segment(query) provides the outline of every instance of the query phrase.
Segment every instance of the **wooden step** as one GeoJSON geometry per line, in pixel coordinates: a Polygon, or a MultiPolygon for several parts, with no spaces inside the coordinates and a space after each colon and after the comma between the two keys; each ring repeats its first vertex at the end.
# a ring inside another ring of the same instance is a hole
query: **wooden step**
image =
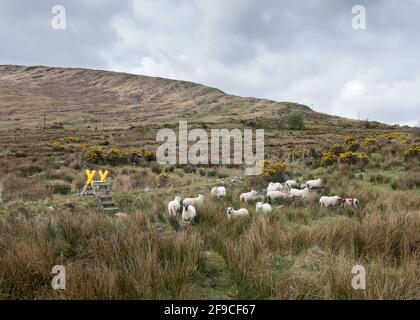
{"type": "Polygon", "coordinates": [[[112,200],[112,196],[110,195],[99,195],[97,196],[99,200],[100,198],[100,201],[106,201],[110,199],[112,200]]]}
{"type": "Polygon", "coordinates": [[[111,205],[109,204],[115,205],[115,202],[113,200],[110,200],[106,201],[101,201],[102,205],[111,205]]]}

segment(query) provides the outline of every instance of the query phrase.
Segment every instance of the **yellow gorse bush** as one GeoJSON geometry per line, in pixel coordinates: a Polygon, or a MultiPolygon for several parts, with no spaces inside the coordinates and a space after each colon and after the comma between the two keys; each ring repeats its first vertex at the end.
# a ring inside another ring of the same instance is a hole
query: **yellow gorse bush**
{"type": "Polygon", "coordinates": [[[131,148],[129,151],[129,152],[132,158],[137,157],[145,159],[148,161],[153,161],[155,158],[155,153],[154,151],[146,150],[142,150],[131,148]]]}
{"type": "Polygon", "coordinates": [[[270,177],[278,175],[285,171],[286,167],[286,166],[283,162],[277,161],[273,164],[268,160],[264,160],[263,165],[264,163],[264,167],[263,171],[262,176],[266,177],[270,177]]]}
{"type": "Polygon", "coordinates": [[[351,164],[353,165],[359,163],[359,164],[363,164],[368,162],[368,157],[366,153],[362,152],[355,152],[350,151],[340,154],[338,158],[340,162],[351,164]]]}
{"type": "Polygon", "coordinates": [[[418,146],[413,146],[405,150],[404,154],[409,157],[419,157],[420,155],[420,145],[416,145],[418,146]]]}
{"type": "Polygon", "coordinates": [[[59,141],[52,141],[51,146],[52,146],[54,150],[59,150],[63,148],[63,144],[59,141]]]}
{"type": "Polygon", "coordinates": [[[345,147],[343,145],[339,144],[335,144],[329,148],[329,151],[333,153],[334,155],[338,157],[340,154],[345,152],[345,147]]]}
{"type": "Polygon", "coordinates": [[[368,147],[376,144],[377,142],[378,141],[374,138],[371,138],[367,137],[366,139],[365,137],[364,143],[364,147],[368,147]]]}
{"type": "Polygon", "coordinates": [[[86,152],[85,155],[86,160],[92,163],[96,163],[102,160],[104,160],[104,151],[101,149],[103,148],[97,148],[86,152]]]}
{"type": "Polygon", "coordinates": [[[390,133],[386,135],[386,139],[391,140],[395,140],[399,138],[400,136],[400,134],[395,132],[391,132],[393,133],[390,133]]]}
{"type": "Polygon", "coordinates": [[[328,166],[333,164],[337,161],[338,157],[330,150],[328,150],[322,154],[321,159],[321,165],[324,166],[328,166]]]}
{"type": "Polygon", "coordinates": [[[125,152],[120,150],[117,148],[110,148],[108,152],[108,158],[111,159],[126,159],[128,157],[128,153],[125,152]]]}
{"type": "Polygon", "coordinates": [[[345,143],[347,144],[354,145],[359,143],[359,141],[352,135],[347,135],[345,138],[345,143]]]}

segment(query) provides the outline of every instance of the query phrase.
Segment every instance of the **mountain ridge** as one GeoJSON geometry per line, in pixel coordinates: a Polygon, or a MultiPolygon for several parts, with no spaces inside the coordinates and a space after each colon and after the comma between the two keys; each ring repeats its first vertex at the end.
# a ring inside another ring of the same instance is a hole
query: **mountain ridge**
{"type": "Polygon", "coordinates": [[[0,65],[0,128],[14,128],[19,127],[42,128],[44,115],[48,118],[48,122],[69,128],[110,126],[115,128],[157,123],[173,123],[180,119],[186,119],[198,123],[219,123],[228,124],[234,122],[246,123],[258,118],[261,124],[274,127],[289,113],[296,112],[303,114],[307,123],[355,123],[359,121],[318,113],[305,105],[291,102],[279,102],[272,100],[237,96],[226,93],[219,89],[188,81],[138,75],[122,72],[89,69],[40,66],[0,65]]]}

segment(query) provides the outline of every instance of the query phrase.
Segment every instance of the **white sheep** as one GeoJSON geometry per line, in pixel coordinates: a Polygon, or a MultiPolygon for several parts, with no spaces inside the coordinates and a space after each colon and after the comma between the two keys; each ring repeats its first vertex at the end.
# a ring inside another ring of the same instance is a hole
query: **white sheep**
{"type": "Polygon", "coordinates": [[[310,189],[306,187],[307,188],[300,190],[302,189],[291,189],[289,192],[289,197],[294,198],[299,198],[306,199],[310,197],[311,193],[310,194],[310,189]]]}
{"type": "Polygon", "coordinates": [[[341,202],[341,207],[350,207],[357,208],[359,204],[359,200],[355,198],[343,198],[341,202]]]}
{"type": "Polygon", "coordinates": [[[342,198],[338,196],[322,196],[319,201],[321,207],[334,207],[339,206],[342,202],[342,198]]]}
{"type": "Polygon", "coordinates": [[[249,216],[249,213],[247,209],[245,208],[241,208],[237,210],[235,210],[231,207],[230,207],[226,209],[228,219],[234,218],[238,217],[249,216]]]}
{"type": "Polygon", "coordinates": [[[246,202],[250,201],[254,201],[258,199],[259,198],[258,194],[256,190],[252,190],[249,192],[240,194],[240,200],[246,202]]]}
{"type": "Polygon", "coordinates": [[[274,191],[282,191],[283,189],[283,185],[279,182],[273,183],[275,182],[270,182],[267,188],[267,192],[274,191]]]}
{"type": "Polygon", "coordinates": [[[321,188],[322,184],[322,179],[320,178],[318,179],[312,180],[308,180],[306,183],[306,187],[312,189],[321,188]]]}
{"type": "Polygon", "coordinates": [[[293,188],[297,188],[299,186],[297,182],[294,180],[287,180],[285,183],[285,184],[288,188],[289,190],[293,188]]]}
{"type": "Polygon", "coordinates": [[[272,208],[270,204],[268,203],[257,202],[256,205],[256,212],[259,212],[267,214],[272,212],[272,208]]]}
{"type": "Polygon", "coordinates": [[[213,187],[211,190],[211,195],[220,199],[225,197],[227,192],[225,187],[223,186],[219,187],[213,187]]]}
{"type": "Polygon", "coordinates": [[[204,201],[204,196],[201,194],[200,193],[197,197],[193,198],[185,198],[183,201],[183,205],[188,204],[197,208],[199,208],[203,205],[204,201]]]}
{"type": "Polygon", "coordinates": [[[181,217],[184,224],[188,224],[193,221],[196,216],[196,209],[191,205],[187,203],[183,205],[183,211],[181,217]]]}
{"type": "Polygon", "coordinates": [[[169,216],[176,216],[178,212],[179,212],[181,207],[180,203],[181,199],[179,196],[176,196],[173,200],[168,203],[168,208],[169,216]]]}
{"type": "Polygon", "coordinates": [[[280,191],[268,191],[266,195],[267,201],[270,203],[274,200],[278,198],[285,198],[287,197],[286,194],[280,191]]]}

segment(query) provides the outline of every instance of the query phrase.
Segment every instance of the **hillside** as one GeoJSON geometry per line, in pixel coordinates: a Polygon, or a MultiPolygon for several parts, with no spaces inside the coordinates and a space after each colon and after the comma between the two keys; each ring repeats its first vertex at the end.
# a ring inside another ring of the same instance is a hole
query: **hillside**
{"type": "Polygon", "coordinates": [[[345,119],[318,113],[302,105],[231,96],[215,89],[187,82],[101,71],[36,67],[2,66],[0,72],[0,299],[263,299],[309,299],[320,300],[343,299],[396,299],[411,300],[420,298],[419,234],[420,224],[420,137],[408,129],[345,119]],[[216,128],[264,128],[264,173],[259,176],[245,176],[243,165],[163,164],[156,161],[156,130],[175,125],[182,118],[189,120],[191,127],[216,128]],[[186,222],[180,210],[175,216],[168,213],[168,203],[177,196],[184,200],[199,195],[205,198],[194,221],[186,222]],[[108,171],[106,190],[90,196],[79,196],[86,183],[86,170],[108,171]],[[255,201],[243,202],[240,195],[255,189],[269,204],[271,212],[258,212],[255,201]],[[59,265],[66,269],[66,290],[51,290],[52,268],[59,265]],[[285,116],[292,111],[304,114],[306,130],[289,130],[285,116]],[[357,265],[364,267],[367,273],[365,290],[354,290],[352,269],[357,265]],[[249,214],[241,217],[227,216],[227,207],[246,209],[249,214]],[[225,186],[226,195],[216,199],[211,192],[215,186],[225,186]],[[303,189],[307,181],[320,178],[320,188],[303,189]],[[288,179],[296,180],[294,192],[280,184],[288,179]],[[270,182],[278,182],[277,193],[266,193],[270,182]],[[325,195],[335,199],[331,206],[325,207],[325,195]]]}
{"type": "Polygon", "coordinates": [[[234,123],[257,119],[265,127],[276,127],[281,121],[281,117],[293,111],[304,113],[307,123],[340,124],[356,123],[348,120],[316,113],[306,106],[299,104],[233,96],[216,89],[189,82],[96,70],[65,68],[53,68],[41,66],[27,67],[23,66],[3,65],[0,69],[0,128],[42,128],[45,112],[47,126],[59,124],[67,129],[95,127],[100,128],[117,128],[141,125],[152,123],[172,123],[182,119],[187,119],[192,122],[219,123],[234,123]]]}
{"type": "MultiPolygon", "coordinates": [[[[282,158],[295,149],[307,152],[311,148],[319,149],[332,143],[340,143],[346,134],[368,135],[379,131],[386,132],[396,129],[390,126],[374,123],[366,129],[363,122],[318,113],[303,105],[287,102],[278,102],[267,100],[229,95],[217,89],[189,82],[104,71],[68,68],[54,68],[39,66],[32,67],[5,65],[0,67],[0,158],[8,162],[11,158],[16,166],[26,158],[35,156],[49,161],[51,150],[51,143],[56,140],[61,141],[66,137],[75,137],[92,148],[104,144],[126,150],[130,148],[156,149],[156,131],[164,127],[176,127],[179,120],[188,120],[191,127],[216,128],[265,128],[265,152],[268,157],[282,158]],[[306,127],[304,131],[287,131],[287,115],[292,112],[298,112],[304,116],[306,127]]],[[[71,151],[77,155],[80,151],[78,147],[71,151]]]]}

